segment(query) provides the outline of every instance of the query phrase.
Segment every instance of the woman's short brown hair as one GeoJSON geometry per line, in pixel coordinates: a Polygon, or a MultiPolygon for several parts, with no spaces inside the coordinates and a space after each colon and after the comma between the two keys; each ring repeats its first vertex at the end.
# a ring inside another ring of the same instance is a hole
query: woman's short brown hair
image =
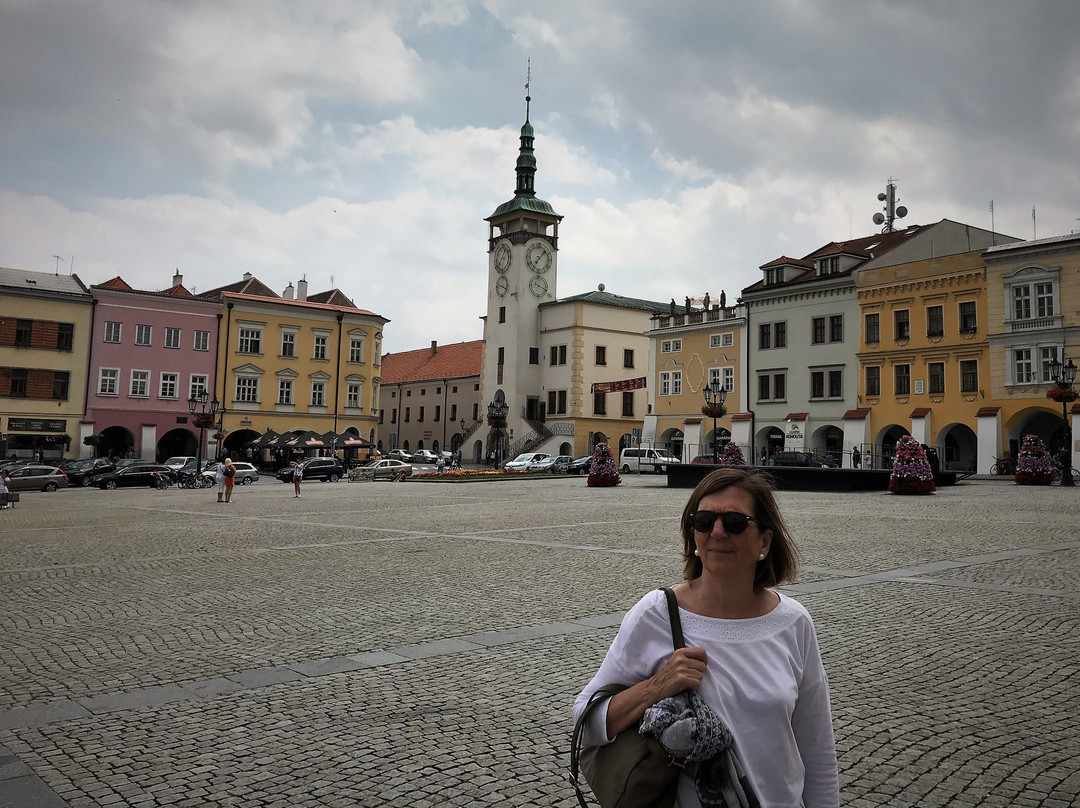
{"type": "Polygon", "coordinates": [[[761,471],[736,468],[723,468],[711,472],[695,488],[682,514],[681,531],[684,541],[684,578],[689,581],[702,575],[701,559],[694,554],[696,543],[690,515],[696,511],[702,498],[734,486],[750,494],[754,503],[754,513],[748,514],[757,520],[759,529],[772,531],[771,546],[766,558],[758,563],[754,583],[755,589],[777,585],[795,580],[798,572],[798,551],[777,504],[771,479],[761,471]]]}

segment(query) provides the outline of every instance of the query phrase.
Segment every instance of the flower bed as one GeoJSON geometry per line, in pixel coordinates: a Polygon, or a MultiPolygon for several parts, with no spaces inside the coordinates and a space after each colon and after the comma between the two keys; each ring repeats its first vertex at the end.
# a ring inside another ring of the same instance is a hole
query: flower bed
{"type": "Polygon", "coordinates": [[[455,469],[447,470],[442,473],[436,472],[430,472],[413,475],[406,480],[426,482],[472,482],[523,479],[557,479],[568,475],[559,475],[543,472],[513,471],[485,468],[483,469],[455,469]]]}

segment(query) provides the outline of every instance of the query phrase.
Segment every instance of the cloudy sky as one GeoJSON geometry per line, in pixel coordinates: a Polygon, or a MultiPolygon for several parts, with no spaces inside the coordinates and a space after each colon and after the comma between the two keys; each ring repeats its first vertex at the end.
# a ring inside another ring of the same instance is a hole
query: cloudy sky
{"type": "Polygon", "coordinates": [[[0,0],[0,266],[43,271],[73,271],[89,284],[119,275],[138,288],[165,288],[177,267],[196,292],[234,281],[248,270],[277,291],[305,275],[313,293],[337,285],[358,304],[390,318],[385,346],[392,352],[480,337],[486,290],[486,216],[512,196],[527,63],[531,59],[538,193],[562,215],[558,292],[563,297],[597,288],[657,300],[736,291],[760,278],[759,266],[783,254],[799,257],[830,241],[873,233],[878,194],[893,176],[910,224],[952,219],[990,228],[992,198],[997,231],[1030,239],[1036,207],[1039,238],[1080,229],[1080,4],[1074,0],[760,0],[550,0],[541,4],[507,0],[218,0],[0,0]]]}

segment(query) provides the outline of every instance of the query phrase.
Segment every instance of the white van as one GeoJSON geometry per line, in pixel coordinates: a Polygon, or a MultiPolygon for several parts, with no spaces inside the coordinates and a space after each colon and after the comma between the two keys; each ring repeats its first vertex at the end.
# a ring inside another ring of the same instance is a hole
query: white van
{"type": "Polygon", "coordinates": [[[619,467],[622,473],[639,472],[645,472],[650,470],[656,473],[663,473],[668,465],[680,463],[680,459],[665,449],[639,448],[630,448],[621,450],[619,460],[619,467]]]}

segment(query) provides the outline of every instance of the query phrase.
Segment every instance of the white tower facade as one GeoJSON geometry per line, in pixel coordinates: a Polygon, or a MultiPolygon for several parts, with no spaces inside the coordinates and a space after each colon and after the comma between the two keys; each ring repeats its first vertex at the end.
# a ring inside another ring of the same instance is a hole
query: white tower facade
{"type": "Polygon", "coordinates": [[[558,226],[561,219],[549,203],[536,197],[534,186],[536,162],[533,152],[534,130],[529,122],[527,105],[526,121],[521,129],[519,154],[516,167],[517,182],[514,197],[501,205],[489,216],[487,305],[484,332],[484,356],[481,385],[482,407],[486,409],[494,402],[505,402],[506,427],[490,423],[480,432],[487,435],[487,451],[499,451],[501,461],[509,444],[532,430],[528,421],[543,420],[542,363],[549,359],[540,355],[541,304],[556,300],[558,257],[558,226]]]}

